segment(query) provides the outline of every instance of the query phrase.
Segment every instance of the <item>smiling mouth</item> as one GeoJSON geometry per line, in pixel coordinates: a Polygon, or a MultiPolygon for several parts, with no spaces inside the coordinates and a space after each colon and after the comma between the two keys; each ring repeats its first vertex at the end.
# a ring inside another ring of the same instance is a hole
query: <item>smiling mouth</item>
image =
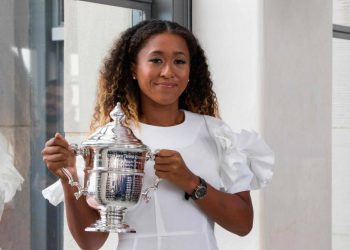
{"type": "Polygon", "coordinates": [[[172,88],[177,87],[177,84],[175,83],[163,82],[161,83],[155,83],[156,86],[158,86],[166,88],[172,88]]]}

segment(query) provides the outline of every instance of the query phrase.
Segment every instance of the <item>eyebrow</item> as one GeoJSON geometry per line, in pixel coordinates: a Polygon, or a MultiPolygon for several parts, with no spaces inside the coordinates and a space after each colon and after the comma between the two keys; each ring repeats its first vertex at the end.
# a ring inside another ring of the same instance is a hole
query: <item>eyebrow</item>
{"type": "MultiPolygon", "coordinates": [[[[164,52],[157,50],[153,51],[152,51],[148,54],[153,55],[154,54],[159,55],[157,54],[161,55],[165,53],[164,52]]],[[[175,51],[174,54],[177,55],[185,55],[183,56],[187,55],[183,52],[181,51],[175,51]]]]}

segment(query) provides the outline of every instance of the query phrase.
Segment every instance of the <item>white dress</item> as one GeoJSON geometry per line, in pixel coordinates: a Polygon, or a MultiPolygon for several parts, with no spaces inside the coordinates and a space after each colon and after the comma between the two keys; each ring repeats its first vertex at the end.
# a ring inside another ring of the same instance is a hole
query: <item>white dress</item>
{"type": "MultiPolygon", "coordinates": [[[[268,184],[272,176],[272,167],[274,160],[274,156],[271,150],[257,133],[243,130],[240,134],[234,133],[222,120],[185,111],[185,121],[177,126],[161,127],[141,124],[139,128],[134,130],[135,135],[153,150],[160,149],[169,149],[178,151],[189,169],[195,174],[200,176],[215,188],[226,192],[233,193],[261,188],[268,184]]],[[[162,179],[157,190],[151,194],[152,199],[147,203],[141,200],[137,206],[128,210],[124,220],[138,232],[134,234],[119,234],[118,250],[213,250],[218,249],[214,235],[214,224],[196,205],[193,200],[184,200],[184,192],[168,181],[162,179]]],[[[156,178],[153,167],[153,162],[148,161],[145,166],[144,187],[151,186],[156,178]]],[[[50,194],[46,194],[46,198],[51,199],[50,194]]]]}

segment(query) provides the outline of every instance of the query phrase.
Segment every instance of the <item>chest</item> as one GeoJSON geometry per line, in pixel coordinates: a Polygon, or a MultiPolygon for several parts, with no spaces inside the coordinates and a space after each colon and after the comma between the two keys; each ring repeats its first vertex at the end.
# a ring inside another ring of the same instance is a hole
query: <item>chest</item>
{"type": "MultiPolygon", "coordinates": [[[[215,142],[205,127],[199,127],[198,129],[188,133],[164,133],[153,136],[147,133],[141,134],[141,140],[150,147],[153,152],[158,149],[167,149],[174,150],[180,153],[187,167],[195,174],[205,179],[208,183],[217,188],[220,188],[219,162],[219,158],[215,142]]],[[[145,169],[146,179],[154,179],[155,178],[153,166],[154,162],[148,161],[145,169]]]]}

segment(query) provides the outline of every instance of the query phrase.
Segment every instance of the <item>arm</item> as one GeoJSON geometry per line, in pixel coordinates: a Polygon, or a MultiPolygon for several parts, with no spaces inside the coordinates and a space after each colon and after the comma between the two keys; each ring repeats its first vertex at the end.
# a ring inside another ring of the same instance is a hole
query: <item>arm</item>
{"type": "MultiPolygon", "coordinates": [[[[198,206],[207,216],[220,225],[231,232],[241,236],[243,236],[249,233],[252,227],[253,221],[253,209],[249,191],[234,194],[230,194],[217,190],[208,184],[207,193],[203,199],[195,201],[198,206]]],[[[192,192],[199,183],[199,178],[189,170],[178,152],[169,150],[160,150],[156,157],[155,164],[156,175],[161,178],[166,179],[174,184],[191,195],[192,192]]]]}
{"type": "Polygon", "coordinates": [[[97,249],[101,247],[108,237],[108,233],[97,233],[85,232],[85,228],[94,222],[99,218],[98,212],[87,205],[86,198],[82,197],[77,201],[73,193],[77,190],[70,186],[66,177],[61,170],[64,166],[70,171],[74,179],[78,181],[78,178],[75,164],[76,162],[74,153],[70,149],[68,142],[59,134],[57,133],[54,138],[50,139],[45,145],[45,147],[42,152],[43,158],[44,161],[50,171],[60,178],[64,192],[66,212],[68,225],[73,237],[79,246],[84,250],[97,249]]]}
{"type": "Polygon", "coordinates": [[[99,215],[97,211],[93,209],[87,204],[86,199],[82,197],[77,201],[74,195],[74,188],[71,187],[66,180],[61,180],[65,197],[65,206],[68,226],[73,237],[77,243],[81,248],[85,250],[91,249],[99,249],[104,243],[108,237],[108,233],[103,233],[99,232],[95,233],[91,232],[85,232],[85,228],[89,226],[93,223],[98,219],[99,219],[99,215]]]}
{"type": "Polygon", "coordinates": [[[219,191],[215,189],[211,186],[207,184],[208,186],[207,193],[203,199],[197,200],[195,201],[202,211],[207,214],[207,216],[227,230],[240,236],[244,236],[248,234],[251,230],[253,225],[253,208],[251,200],[249,191],[242,192],[234,194],[231,194],[219,191]]]}

